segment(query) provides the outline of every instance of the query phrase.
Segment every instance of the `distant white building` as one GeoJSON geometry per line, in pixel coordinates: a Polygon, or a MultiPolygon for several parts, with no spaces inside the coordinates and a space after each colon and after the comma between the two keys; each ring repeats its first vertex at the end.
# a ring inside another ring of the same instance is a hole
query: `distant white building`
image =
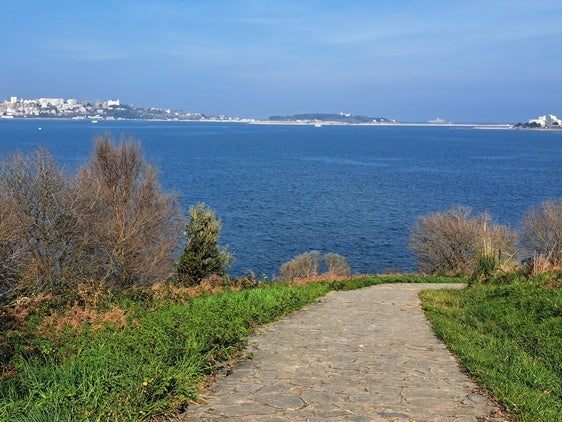
{"type": "Polygon", "coordinates": [[[116,100],[107,100],[104,104],[104,106],[108,107],[115,106],[120,106],[120,100],[118,99],[116,100]]]}
{"type": "Polygon", "coordinates": [[[57,107],[61,106],[65,103],[63,98],[40,98],[36,100],[41,106],[42,107],[47,107],[50,105],[57,107]]]}
{"type": "Polygon", "coordinates": [[[562,120],[558,118],[554,115],[542,115],[544,116],[540,116],[536,119],[529,120],[528,124],[533,124],[533,123],[545,128],[550,128],[553,126],[557,126],[562,127],[562,120]]]}

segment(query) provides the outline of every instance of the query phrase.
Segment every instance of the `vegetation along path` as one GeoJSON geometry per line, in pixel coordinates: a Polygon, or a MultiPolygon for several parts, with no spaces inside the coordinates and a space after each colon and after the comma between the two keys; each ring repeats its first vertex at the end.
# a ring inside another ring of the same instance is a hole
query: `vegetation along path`
{"type": "Polygon", "coordinates": [[[502,420],[501,412],[491,399],[479,393],[476,386],[460,370],[454,358],[434,335],[422,311],[418,295],[420,290],[431,288],[461,288],[460,284],[384,284],[353,291],[333,292],[309,307],[265,328],[262,333],[250,340],[253,358],[236,367],[231,375],[220,378],[203,396],[200,404],[190,405],[180,420],[322,421],[327,420],[376,421],[410,420],[421,421],[463,421],[502,420]]]}

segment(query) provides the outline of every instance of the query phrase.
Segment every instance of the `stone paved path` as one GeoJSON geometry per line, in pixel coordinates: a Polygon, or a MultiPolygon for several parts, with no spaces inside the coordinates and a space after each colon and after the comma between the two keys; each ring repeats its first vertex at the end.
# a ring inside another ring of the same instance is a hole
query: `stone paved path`
{"type": "Polygon", "coordinates": [[[420,290],[431,288],[462,287],[462,285],[418,284],[387,284],[346,292],[332,292],[318,302],[267,327],[250,341],[254,357],[236,367],[231,375],[219,379],[203,396],[200,404],[190,405],[179,420],[186,421],[316,421],[338,420],[361,421],[460,421],[504,420],[495,404],[488,398],[476,392],[476,387],[459,369],[455,360],[433,333],[423,313],[417,296],[420,290]]]}

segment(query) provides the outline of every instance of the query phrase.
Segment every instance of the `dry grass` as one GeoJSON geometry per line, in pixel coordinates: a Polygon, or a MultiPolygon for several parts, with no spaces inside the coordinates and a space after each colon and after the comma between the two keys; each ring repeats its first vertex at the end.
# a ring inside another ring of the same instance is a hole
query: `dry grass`
{"type": "Polygon", "coordinates": [[[47,304],[53,299],[50,295],[42,294],[32,298],[26,297],[20,297],[13,305],[0,307],[2,324],[4,329],[4,335],[8,335],[12,331],[16,331],[24,329],[29,321],[29,316],[34,313],[47,304]]]}
{"type": "MultiPolygon", "coordinates": [[[[80,334],[86,326],[93,330],[97,330],[108,324],[121,328],[126,328],[129,324],[127,314],[123,309],[113,305],[109,311],[103,312],[88,308],[85,309],[77,304],[74,305],[60,312],[55,312],[45,317],[40,325],[37,327],[36,332],[39,336],[52,340],[59,340],[64,333],[71,332],[76,335],[80,334]]],[[[132,325],[137,324],[133,320],[132,325]]]]}
{"type": "Polygon", "coordinates": [[[556,273],[562,271],[562,265],[557,265],[553,264],[551,260],[541,254],[536,254],[533,258],[531,265],[530,275],[533,277],[541,274],[556,273]]]}
{"type": "Polygon", "coordinates": [[[234,279],[224,276],[212,275],[203,279],[198,285],[189,287],[180,284],[164,283],[156,283],[150,287],[155,299],[166,300],[171,300],[175,302],[184,302],[192,298],[203,295],[210,295],[220,293],[226,291],[239,291],[258,286],[261,282],[257,280],[250,274],[250,276],[234,279]]]}
{"type": "Polygon", "coordinates": [[[352,276],[348,275],[340,275],[332,273],[324,273],[324,274],[292,280],[285,284],[292,286],[300,286],[308,284],[317,283],[330,283],[343,281],[355,279],[364,277],[364,275],[358,274],[352,276]]]}

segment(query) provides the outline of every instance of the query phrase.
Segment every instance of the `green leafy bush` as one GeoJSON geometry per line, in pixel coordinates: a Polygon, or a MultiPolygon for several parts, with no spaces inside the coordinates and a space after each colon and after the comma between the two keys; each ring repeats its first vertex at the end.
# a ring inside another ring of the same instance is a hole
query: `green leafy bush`
{"type": "Polygon", "coordinates": [[[218,241],[220,236],[221,224],[217,219],[214,212],[203,204],[199,204],[190,208],[190,214],[186,229],[187,240],[184,249],[177,266],[178,279],[182,284],[191,285],[199,284],[204,278],[214,274],[219,275],[225,275],[233,260],[233,257],[226,247],[220,247],[218,241]]]}

